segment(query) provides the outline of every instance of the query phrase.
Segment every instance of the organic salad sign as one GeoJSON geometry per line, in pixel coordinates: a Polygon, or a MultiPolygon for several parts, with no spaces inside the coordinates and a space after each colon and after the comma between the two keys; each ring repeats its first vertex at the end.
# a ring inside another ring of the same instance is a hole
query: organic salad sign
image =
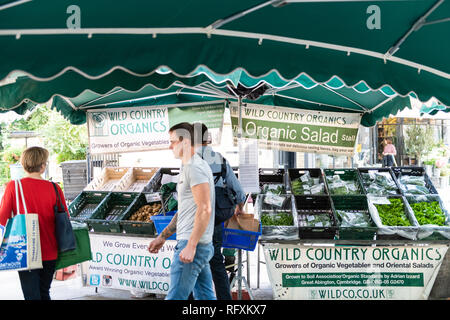
{"type": "MultiPolygon", "coordinates": [[[[300,109],[273,106],[265,106],[247,103],[242,109],[242,134],[243,138],[257,139],[260,147],[268,149],[277,149],[286,151],[352,155],[355,148],[361,116],[357,113],[320,112],[300,109]]],[[[238,121],[238,106],[230,103],[230,112],[235,142],[237,143],[238,121]]]]}
{"type": "Polygon", "coordinates": [[[148,253],[148,246],[152,238],[136,237],[115,236],[95,234],[90,233],[90,237],[92,254],[92,260],[87,262],[83,263],[83,274],[86,275],[85,285],[90,286],[110,288],[146,292],[160,294],[167,294],[170,287],[170,269],[174,248],[177,241],[168,240],[156,255],[148,253]]]}
{"type": "Polygon", "coordinates": [[[340,299],[349,300],[404,300],[427,299],[432,288],[448,247],[444,245],[410,246],[390,247],[350,246],[328,247],[292,245],[286,244],[264,244],[265,259],[275,299],[293,300],[297,299],[328,300],[340,299]]]}
{"type": "Polygon", "coordinates": [[[191,122],[198,121],[206,124],[210,132],[213,145],[220,143],[223,123],[223,118],[225,102],[212,102],[205,104],[199,104],[184,106],[181,107],[176,105],[168,106],[138,106],[119,108],[88,110],[87,115],[87,119],[89,134],[89,145],[91,154],[127,152],[135,152],[169,148],[169,135],[168,130],[174,125],[181,122],[191,122]]]}

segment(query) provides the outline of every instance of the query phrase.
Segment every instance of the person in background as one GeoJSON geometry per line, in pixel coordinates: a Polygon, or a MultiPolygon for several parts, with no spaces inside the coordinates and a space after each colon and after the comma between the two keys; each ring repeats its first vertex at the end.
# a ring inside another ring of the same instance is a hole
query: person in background
{"type": "Polygon", "coordinates": [[[214,228],[215,193],[213,176],[209,165],[194,152],[193,126],[186,122],[175,125],[169,129],[170,141],[170,148],[176,158],[182,161],[177,187],[178,199],[178,211],[167,227],[149,244],[148,251],[152,253],[157,253],[165,243],[166,239],[176,232],[177,245],[175,249],[170,271],[170,279],[171,283],[169,291],[166,297],[167,300],[186,300],[192,291],[196,300],[217,300],[213,288],[212,277],[209,262],[213,255],[214,249],[212,243],[212,239],[214,228]]]}
{"type": "MultiPolygon", "coordinates": [[[[26,205],[29,212],[38,214],[41,250],[42,256],[43,268],[29,271],[19,271],[19,277],[23,293],[25,300],[50,300],[50,288],[55,270],[55,266],[58,255],[58,248],[55,233],[55,221],[54,206],[57,200],[54,188],[51,182],[41,178],[46,169],[49,153],[46,149],[36,146],[25,149],[21,156],[20,161],[25,172],[25,176],[21,179],[26,205]]],[[[15,182],[11,181],[7,183],[3,197],[0,206],[0,224],[5,226],[8,220],[11,216],[11,212],[17,214],[15,194],[15,182]]],[[[68,211],[64,195],[60,187],[56,184],[57,189],[67,213],[68,211]]]]}
{"type": "MultiPolygon", "coordinates": [[[[210,261],[210,265],[214,283],[216,294],[218,300],[232,300],[230,288],[230,282],[227,273],[223,254],[222,253],[222,239],[223,227],[221,223],[215,224],[213,237],[214,255],[210,261]]],[[[223,161],[223,156],[219,153],[214,151],[211,146],[207,145],[211,143],[207,126],[202,123],[193,123],[195,132],[201,132],[201,137],[196,139],[195,148],[196,153],[209,164],[214,175],[220,175],[223,161]]],[[[243,208],[246,200],[246,196],[239,182],[228,161],[226,161],[226,171],[225,182],[235,193],[237,203],[234,214],[237,215],[244,213],[243,208]]],[[[234,262],[234,249],[233,252],[227,252],[226,261],[228,265],[234,262]]],[[[221,176],[217,181],[216,186],[222,186],[225,184],[221,176]]]]}
{"type": "Polygon", "coordinates": [[[387,137],[384,141],[385,146],[384,147],[382,155],[383,155],[383,165],[384,167],[388,167],[396,165],[394,156],[395,157],[397,153],[395,147],[392,143],[392,139],[387,137]]]}

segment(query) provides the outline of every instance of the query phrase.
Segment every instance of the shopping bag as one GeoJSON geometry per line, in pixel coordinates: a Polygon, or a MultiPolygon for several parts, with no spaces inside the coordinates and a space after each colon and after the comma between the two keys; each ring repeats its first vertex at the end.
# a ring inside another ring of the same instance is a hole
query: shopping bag
{"type": "Polygon", "coordinates": [[[86,224],[73,221],[71,221],[73,232],[75,236],[76,244],[76,249],[71,251],[61,252],[58,253],[58,257],[56,263],[55,270],[61,269],[70,266],[86,261],[92,260],[92,255],[88,228],[86,224]]]}
{"type": "Polygon", "coordinates": [[[0,271],[9,270],[29,270],[42,268],[42,257],[41,253],[38,214],[28,213],[27,210],[20,180],[15,180],[16,198],[16,202],[17,214],[9,219],[8,219],[0,248],[0,271]],[[18,190],[20,190],[24,212],[24,214],[20,214],[19,203],[19,197],[18,190]]]}
{"type": "Polygon", "coordinates": [[[61,200],[61,198],[57,189],[55,183],[52,182],[56,195],[56,203],[54,207],[55,219],[55,234],[58,246],[58,252],[64,252],[76,249],[76,243],[74,233],[70,222],[68,213],[66,212],[61,200]]]}

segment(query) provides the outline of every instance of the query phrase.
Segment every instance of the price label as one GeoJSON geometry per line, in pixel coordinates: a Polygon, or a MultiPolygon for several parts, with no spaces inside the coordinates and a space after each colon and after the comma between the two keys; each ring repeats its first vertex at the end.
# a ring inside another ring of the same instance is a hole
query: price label
{"type": "Polygon", "coordinates": [[[159,201],[161,201],[161,195],[158,193],[153,193],[149,194],[145,194],[146,199],[147,203],[159,201]]]}

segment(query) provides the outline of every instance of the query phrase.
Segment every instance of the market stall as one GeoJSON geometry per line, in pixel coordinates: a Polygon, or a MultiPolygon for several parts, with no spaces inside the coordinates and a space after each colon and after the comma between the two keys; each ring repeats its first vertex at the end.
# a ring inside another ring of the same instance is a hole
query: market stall
{"type": "MultiPolygon", "coordinates": [[[[290,169],[285,173],[291,186],[291,194],[283,195],[272,186],[259,200],[258,208],[263,230],[260,240],[264,248],[265,260],[275,299],[427,299],[432,289],[446,255],[450,240],[450,215],[422,167],[394,167],[390,168],[327,169],[290,169]],[[321,171],[313,177],[316,170],[321,171]]],[[[448,274],[441,273],[439,279],[448,283],[448,274]]]]}

